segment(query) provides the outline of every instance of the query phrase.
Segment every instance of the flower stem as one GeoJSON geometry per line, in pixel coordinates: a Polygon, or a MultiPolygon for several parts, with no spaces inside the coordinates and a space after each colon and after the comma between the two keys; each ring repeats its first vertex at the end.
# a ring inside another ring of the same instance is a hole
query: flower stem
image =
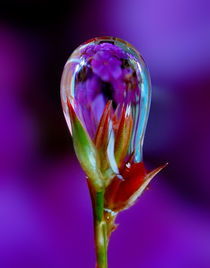
{"type": "Polygon", "coordinates": [[[104,218],[104,191],[100,191],[102,192],[96,192],[95,202],[94,211],[94,230],[95,240],[96,260],[96,268],[107,268],[107,248],[108,244],[107,229],[107,224],[104,218]]]}

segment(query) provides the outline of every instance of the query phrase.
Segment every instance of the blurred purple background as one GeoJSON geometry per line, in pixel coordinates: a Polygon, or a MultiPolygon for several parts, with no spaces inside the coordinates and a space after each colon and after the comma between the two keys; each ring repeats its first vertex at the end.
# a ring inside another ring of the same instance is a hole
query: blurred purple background
{"type": "Polygon", "coordinates": [[[79,44],[95,36],[108,35],[123,38],[132,44],[141,52],[150,70],[153,88],[152,106],[144,146],[144,158],[147,165],[151,169],[165,162],[169,162],[168,167],[151,183],[151,190],[146,192],[135,206],[120,215],[117,221],[120,225],[112,237],[109,250],[109,268],[143,267],[148,268],[158,267],[165,268],[210,268],[210,262],[210,70],[210,2],[206,0],[147,0],[67,1],[62,0],[58,2],[28,1],[8,1],[0,5],[0,268],[59,268],[80,267],[93,268],[95,263],[91,209],[91,205],[84,175],[78,164],[73,151],[72,142],[62,113],[59,94],[59,85],[64,64],[71,53],[79,44]]]}

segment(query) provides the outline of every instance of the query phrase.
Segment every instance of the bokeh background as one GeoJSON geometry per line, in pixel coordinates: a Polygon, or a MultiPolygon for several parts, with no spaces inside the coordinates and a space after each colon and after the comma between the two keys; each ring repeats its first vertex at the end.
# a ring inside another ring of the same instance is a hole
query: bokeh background
{"type": "Polygon", "coordinates": [[[152,78],[153,92],[151,111],[145,139],[144,158],[147,165],[151,169],[165,162],[169,162],[168,167],[158,175],[136,205],[120,215],[117,221],[120,225],[112,237],[109,250],[109,268],[143,267],[148,268],[210,268],[210,86],[210,2],[206,0],[109,0],[45,1],[3,1],[0,5],[0,268],[67,268],[94,267],[95,260],[93,244],[91,205],[83,171],[80,168],[73,151],[72,142],[62,112],[59,94],[60,80],[64,64],[71,53],[79,44],[92,37],[108,35],[122,38],[134,45],[141,53],[146,61],[152,78]]]}

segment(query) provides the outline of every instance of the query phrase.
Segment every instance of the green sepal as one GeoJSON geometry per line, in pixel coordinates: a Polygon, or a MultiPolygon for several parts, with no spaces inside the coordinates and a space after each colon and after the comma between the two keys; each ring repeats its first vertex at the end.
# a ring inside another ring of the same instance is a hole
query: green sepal
{"type": "Polygon", "coordinates": [[[77,116],[71,104],[69,98],[67,101],[70,117],[72,129],[72,135],[75,152],[80,163],[87,176],[91,181],[96,191],[99,191],[103,189],[103,184],[102,175],[99,168],[100,163],[99,160],[98,154],[96,148],[84,127],[82,123],[77,116]]]}

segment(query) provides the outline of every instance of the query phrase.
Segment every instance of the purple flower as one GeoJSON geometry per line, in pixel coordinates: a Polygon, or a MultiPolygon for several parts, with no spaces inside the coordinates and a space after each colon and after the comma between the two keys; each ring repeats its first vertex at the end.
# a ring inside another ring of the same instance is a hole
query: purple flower
{"type": "Polygon", "coordinates": [[[115,80],[119,79],[122,73],[122,59],[127,59],[127,56],[125,52],[119,47],[110,43],[105,42],[97,45],[90,45],[86,47],[82,50],[82,55],[88,63],[90,61],[93,73],[99,77],[102,81],[107,82],[111,82],[115,80]]]}
{"type": "Polygon", "coordinates": [[[127,57],[126,53],[119,47],[115,45],[108,43],[103,43],[99,45],[98,44],[98,48],[101,50],[109,52],[111,54],[116,57],[120,59],[121,58],[126,59],[127,57]]]}
{"type": "Polygon", "coordinates": [[[112,55],[120,59],[126,59],[127,57],[126,53],[120,48],[115,45],[108,43],[104,42],[106,43],[104,43],[97,45],[89,45],[82,50],[82,55],[86,57],[84,58],[89,58],[93,56],[98,52],[100,51],[104,51],[108,52],[112,55]]]}
{"type": "Polygon", "coordinates": [[[122,73],[121,66],[121,61],[112,55],[111,56],[110,51],[103,51],[103,50],[96,53],[91,62],[92,69],[94,74],[98,75],[102,80],[106,82],[110,82],[114,79],[119,79],[122,73]]]}
{"type": "Polygon", "coordinates": [[[86,58],[92,57],[96,52],[95,50],[96,46],[94,45],[88,45],[88,46],[82,49],[81,54],[86,58]]]}
{"type": "Polygon", "coordinates": [[[75,101],[81,106],[76,109],[77,116],[83,121],[87,131],[92,138],[94,137],[94,133],[108,99],[113,99],[113,105],[125,102],[125,104],[136,103],[136,98],[139,90],[138,87],[138,82],[135,71],[130,62],[126,53],[122,49],[122,48],[110,43],[105,42],[103,43],[94,45],[90,44],[82,49],[81,54],[81,59],[85,60],[86,65],[81,68],[77,74],[76,79],[76,88],[75,101]]]}

